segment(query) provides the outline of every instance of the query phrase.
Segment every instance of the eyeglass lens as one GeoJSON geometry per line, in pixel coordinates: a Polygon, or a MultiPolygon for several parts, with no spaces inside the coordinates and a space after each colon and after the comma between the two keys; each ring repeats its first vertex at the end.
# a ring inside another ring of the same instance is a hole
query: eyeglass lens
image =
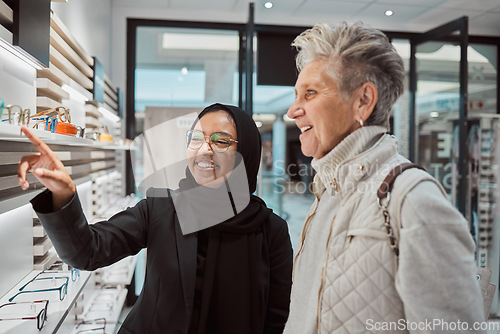
{"type": "Polygon", "coordinates": [[[37,329],[41,330],[45,324],[47,319],[46,315],[46,311],[45,308],[41,310],[37,317],[37,329]]]}
{"type": "MultiPolygon", "coordinates": [[[[219,152],[223,152],[227,150],[231,145],[233,140],[230,135],[222,132],[217,132],[210,135],[209,139],[209,143],[211,148],[219,152]]],[[[194,149],[198,149],[202,146],[205,141],[205,135],[200,131],[188,131],[187,136],[188,144],[189,148],[194,149]]]]}
{"type": "Polygon", "coordinates": [[[60,121],[69,123],[70,122],[70,118],[69,109],[66,108],[61,106],[62,107],[59,107],[55,108],[58,114],[60,121]]]}

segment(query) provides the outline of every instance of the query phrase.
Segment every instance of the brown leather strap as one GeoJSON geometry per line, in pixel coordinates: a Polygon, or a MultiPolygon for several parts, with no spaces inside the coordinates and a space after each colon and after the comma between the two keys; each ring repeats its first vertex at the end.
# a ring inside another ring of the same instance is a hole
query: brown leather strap
{"type": "Polygon", "coordinates": [[[377,197],[378,195],[379,200],[386,198],[388,193],[392,190],[393,184],[397,176],[404,172],[405,170],[413,168],[417,168],[426,171],[423,167],[413,163],[404,163],[397,166],[390,171],[380,186],[377,192],[377,197]]]}
{"type": "Polygon", "coordinates": [[[416,164],[410,163],[404,163],[397,166],[390,171],[378,189],[377,194],[379,201],[379,205],[382,209],[383,214],[384,218],[384,225],[386,229],[386,234],[388,237],[390,244],[390,246],[394,251],[397,258],[399,255],[399,251],[398,242],[394,234],[393,228],[390,221],[390,217],[388,209],[388,202],[390,199],[390,197],[385,205],[381,205],[381,200],[387,197],[391,190],[397,176],[403,173],[406,169],[416,168],[420,169],[425,170],[424,168],[416,164]]]}

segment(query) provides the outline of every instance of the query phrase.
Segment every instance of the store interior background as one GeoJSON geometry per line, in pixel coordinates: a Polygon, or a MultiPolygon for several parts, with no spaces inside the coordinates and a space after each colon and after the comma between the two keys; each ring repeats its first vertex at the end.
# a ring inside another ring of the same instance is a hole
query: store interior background
{"type": "MultiPolygon", "coordinates": [[[[52,3],[52,8],[85,47],[102,61],[104,67],[110,69],[112,80],[120,87],[127,87],[127,34],[127,18],[166,21],[165,26],[138,26],[137,31],[135,83],[135,128],[137,136],[142,132],[147,108],[152,112],[189,108],[201,109],[212,102],[238,104],[238,31],[189,28],[189,22],[202,22],[247,24],[249,17],[249,0],[188,1],[184,0],[85,0],[71,0],[67,3],[52,3]],[[168,21],[185,22],[186,27],[168,26],[168,21]]],[[[320,0],[275,0],[271,9],[266,9],[263,1],[255,1],[254,25],[289,26],[293,28],[311,26],[317,22],[361,21],[386,32],[402,32],[401,36],[424,32],[465,15],[469,17],[469,35],[498,38],[500,34],[500,4],[494,0],[483,0],[477,3],[459,0],[426,0],[417,2],[406,0],[362,0],[356,1],[320,0]],[[394,15],[386,17],[385,10],[392,10],[394,15]]],[[[273,158],[266,168],[264,160],[260,176],[259,193],[274,210],[289,221],[293,247],[297,246],[302,224],[313,198],[307,188],[312,176],[308,164],[309,160],[301,155],[297,127],[284,115],[294,98],[294,86],[258,85],[255,73],[253,84],[253,117],[259,125],[264,141],[264,152],[273,158]]],[[[458,105],[458,62],[460,54],[456,46],[439,44],[420,54],[423,69],[420,78],[421,104],[425,106],[417,118],[426,127],[440,127],[443,122],[442,117],[428,116],[432,111],[447,113],[458,105]]],[[[498,113],[497,100],[498,39],[495,45],[480,45],[468,47],[470,101],[481,101],[482,107],[477,112],[494,114],[498,113]]],[[[409,156],[408,89],[395,107],[393,123],[402,154],[409,156]]],[[[393,42],[409,70],[410,45],[409,38],[395,38],[393,42]]],[[[438,171],[434,164],[435,176],[446,182],[447,170],[438,171]]],[[[450,147],[451,139],[444,140],[450,147]]],[[[255,59],[255,69],[260,66],[255,59]]],[[[448,161],[441,161],[443,168],[448,161]]]]}
{"type": "MultiPolygon", "coordinates": [[[[199,110],[214,102],[239,104],[239,30],[249,21],[249,0],[69,0],[51,2],[51,8],[64,23],[84,49],[101,62],[112,82],[122,90],[124,100],[130,97],[128,74],[135,74],[133,110],[125,110],[123,115],[134,115],[134,135],[138,136],[168,113],[174,114],[180,110],[199,110]],[[135,62],[130,69],[131,41],[127,40],[131,19],[136,20],[136,44],[132,44],[135,62]],[[228,29],[213,29],[212,23],[228,25],[228,29]]],[[[361,21],[387,32],[404,61],[408,72],[410,67],[410,38],[463,16],[468,16],[469,45],[468,50],[468,112],[470,123],[478,126],[478,137],[483,128],[495,134],[488,143],[496,157],[500,156],[500,149],[496,152],[500,133],[498,95],[498,54],[500,46],[500,2],[496,0],[420,0],[275,0],[271,9],[264,8],[265,1],[254,1],[254,25],[265,31],[266,27],[279,27],[281,33],[288,29],[294,34],[319,22],[361,21]],[[387,9],[395,13],[391,16],[384,15],[387,9]]],[[[257,76],[259,61],[255,55],[252,94],[253,116],[262,134],[264,149],[258,192],[273,210],[288,220],[293,247],[297,247],[303,223],[314,196],[307,190],[313,176],[308,159],[300,154],[299,130],[285,115],[294,98],[294,88],[290,85],[261,85],[257,76]]],[[[460,48],[454,43],[428,42],[417,50],[419,69],[416,122],[415,158],[442,182],[453,201],[453,158],[455,141],[453,135],[458,117],[460,48]]],[[[488,178],[487,193],[477,188],[472,196],[473,180],[468,185],[468,199],[477,201],[489,199],[488,214],[492,217],[486,232],[484,249],[488,249],[494,282],[500,283],[500,207],[495,204],[500,198],[500,190],[495,189],[500,159],[490,157],[481,161],[477,178],[488,178]]],[[[394,135],[398,138],[401,154],[410,155],[409,79],[405,92],[395,107],[392,121],[394,135]]],[[[137,261],[135,284],[136,294],[141,290],[141,278],[144,274],[144,261],[137,261]]],[[[478,219],[473,212],[486,210],[484,206],[468,204],[468,220],[478,219]]],[[[492,318],[500,317],[498,291],[492,309],[492,318]]],[[[481,236],[477,226],[471,230],[477,242],[481,236]]],[[[123,118],[122,131],[124,137],[128,120],[123,118]]],[[[481,156],[482,143],[479,138],[477,155],[481,156]]],[[[254,50],[256,56],[259,42],[255,39],[254,50]]],[[[182,137],[175,145],[185,145],[182,137]]],[[[139,189],[136,196],[143,195],[139,189]]]]}

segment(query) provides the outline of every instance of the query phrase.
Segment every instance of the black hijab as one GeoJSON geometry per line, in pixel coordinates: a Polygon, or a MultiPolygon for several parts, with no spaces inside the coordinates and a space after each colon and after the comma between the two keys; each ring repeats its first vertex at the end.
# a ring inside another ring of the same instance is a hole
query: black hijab
{"type": "MultiPolygon", "coordinates": [[[[204,265],[203,284],[199,314],[198,333],[228,333],[249,334],[262,333],[266,319],[270,269],[269,264],[268,248],[263,233],[263,227],[272,212],[259,197],[252,195],[256,188],[261,152],[261,137],[253,119],[244,111],[237,107],[217,103],[206,108],[198,115],[198,120],[208,113],[223,110],[230,114],[234,121],[237,133],[237,152],[241,155],[246,171],[250,199],[248,205],[234,216],[216,225],[198,233],[206,233],[208,240],[204,265]]],[[[185,178],[179,184],[179,191],[199,187],[188,169],[185,178]]],[[[202,186],[204,193],[209,196],[211,189],[202,186]]]]}

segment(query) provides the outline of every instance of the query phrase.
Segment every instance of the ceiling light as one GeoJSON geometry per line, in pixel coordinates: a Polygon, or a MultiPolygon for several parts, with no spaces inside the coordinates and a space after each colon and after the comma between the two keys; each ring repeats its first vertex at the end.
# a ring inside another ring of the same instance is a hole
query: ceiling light
{"type": "Polygon", "coordinates": [[[182,67],[181,72],[183,75],[187,75],[188,71],[187,67],[183,66],[185,67],[182,67]]]}
{"type": "Polygon", "coordinates": [[[263,122],[257,121],[255,123],[257,127],[262,127],[263,124],[261,123],[263,122]]]}
{"type": "Polygon", "coordinates": [[[386,12],[385,10],[385,15],[387,16],[391,16],[395,13],[391,10],[387,10],[386,12]]]}
{"type": "Polygon", "coordinates": [[[264,5],[265,8],[269,9],[273,7],[273,3],[268,1],[269,2],[265,2],[264,5]]]}
{"type": "Polygon", "coordinates": [[[434,118],[439,117],[439,113],[437,112],[430,112],[430,117],[434,118]]]}

